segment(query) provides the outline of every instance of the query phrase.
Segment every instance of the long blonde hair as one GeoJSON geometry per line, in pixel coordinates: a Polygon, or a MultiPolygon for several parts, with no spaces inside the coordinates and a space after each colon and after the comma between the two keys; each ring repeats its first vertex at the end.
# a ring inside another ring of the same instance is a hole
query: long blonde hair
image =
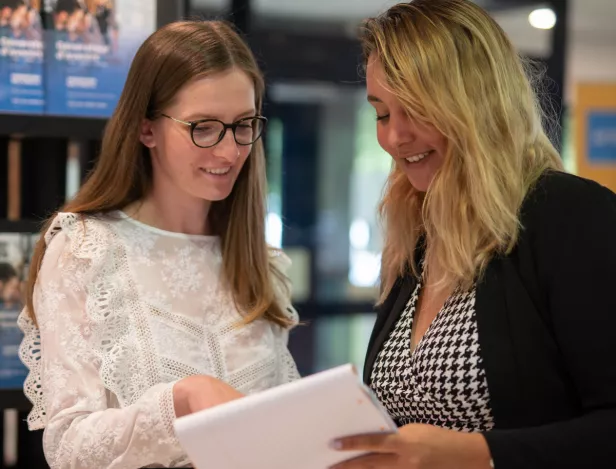
{"type": "Polygon", "coordinates": [[[425,239],[427,259],[438,266],[442,274],[437,281],[442,285],[469,287],[484,271],[491,257],[508,253],[514,248],[521,228],[519,214],[523,200],[532,186],[547,169],[561,169],[561,159],[542,127],[542,112],[528,75],[529,69],[499,26],[486,12],[469,0],[417,0],[394,6],[379,16],[364,22],[361,37],[365,61],[372,56],[381,61],[390,88],[413,119],[433,125],[447,139],[448,147],[443,164],[425,194],[415,190],[401,170],[392,168],[379,210],[386,227],[381,276],[381,302],[385,299],[397,278],[410,272],[419,275],[415,253],[420,240],[425,239]]]}
{"type": "MultiPolygon", "coordinates": [[[[140,125],[144,118],[157,119],[164,108],[170,105],[180,89],[191,80],[237,67],[250,77],[255,87],[257,114],[261,110],[264,88],[263,78],[249,48],[228,23],[216,21],[184,21],[168,25],[158,30],[145,41],[134,58],[119,102],[105,130],[100,157],[95,168],[74,198],[60,210],[89,216],[121,209],[134,202],[142,199],[150,191],[152,182],[152,166],[148,149],[139,141],[140,125]]],[[[245,313],[245,324],[262,317],[285,328],[291,324],[281,305],[276,302],[272,278],[284,281],[283,275],[270,261],[270,252],[265,240],[265,207],[266,185],[264,151],[260,140],[253,145],[251,153],[240,173],[230,196],[226,199],[212,204],[209,214],[212,227],[222,241],[223,275],[231,290],[238,308],[245,313]]],[[[33,293],[38,274],[46,249],[45,240],[42,236],[34,251],[27,287],[27,307],[30,317],[35,320],[33,293]]],[[[47,231],[52,221],[52,216],[45,225],[43,233],[47,231]]]]}

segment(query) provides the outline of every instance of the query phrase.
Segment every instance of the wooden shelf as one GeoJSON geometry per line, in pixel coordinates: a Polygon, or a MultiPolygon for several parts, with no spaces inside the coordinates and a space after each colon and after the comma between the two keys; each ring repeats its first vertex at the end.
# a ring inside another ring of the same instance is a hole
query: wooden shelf
{"type": "Polygon", "coordinates": [[[4,219],[0,219],[0,233],[38,233],[41,229],[44,222],[43,220],[19,220],[15,221],[4,219]]]}
{"type": "Polygon", "coordinates": [[[15,113],[11,114],[7,113],[0,113],[0,135],[8,136],[19,135],[25,137],[49,137],[85,140],[97,140],[101,139],[107,119],[100,118],[78,117],[55,116],[51,115],[32,115],[15,113]]]}
{"type": "Polygon", "coordinates": [[[0,410],[11,409],[15,409],[21,411],[28,411],[32,408],[32,404],[28,400],[21,389],[0,389],[0,410]]]}

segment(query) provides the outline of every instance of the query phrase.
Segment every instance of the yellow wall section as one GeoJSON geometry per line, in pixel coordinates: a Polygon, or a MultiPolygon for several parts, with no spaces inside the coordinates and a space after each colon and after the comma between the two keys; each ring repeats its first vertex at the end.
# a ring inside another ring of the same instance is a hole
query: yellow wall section
{"type": "Polygon", "coordinates": [[[579,176],[594,180],[616,192],[616,160],[612,163],[607,162],[603,163],[589,162],[587,151],[587,116],[589,111],[611,111],[616,115],[616,84],[609,84],[583,83],[576,86],[575,112],[576,152],[577,172],[579,176]]]}

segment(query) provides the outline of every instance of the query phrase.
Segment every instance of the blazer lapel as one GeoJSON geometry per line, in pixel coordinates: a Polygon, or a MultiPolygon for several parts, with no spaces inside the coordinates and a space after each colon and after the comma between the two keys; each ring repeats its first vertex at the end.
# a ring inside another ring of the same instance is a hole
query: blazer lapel
{"type": "Polygon", "coordinates": [[[383,305],[381,312],[385,317],[381,322],[378,317],[368,350],[364,367],[364,382],[369,385],[373,366],[379,352],[394,326],[399,318],[415,287],[416,281],[412,275],[407,275],[402,279],[402,283],[396,296],[396,290],[392,291],[392,299],[388,298],[383,305]]]}

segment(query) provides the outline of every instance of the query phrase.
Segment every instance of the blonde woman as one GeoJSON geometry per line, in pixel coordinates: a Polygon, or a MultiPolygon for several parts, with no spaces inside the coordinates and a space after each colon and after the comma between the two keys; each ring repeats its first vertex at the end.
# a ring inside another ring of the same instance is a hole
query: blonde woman
{"type": "Polygon", "coordinates": [[[52,469],[186,467],[189,463],[173,432],[173,419],[296,379],[298,372],[287,348],[288,331],[297,321],[283,272],[288,263],[287,257],[265,245],[265,167],[261,136],[267,120],[260,115],[264,89],[262,77],[249,49],[229,25],[219,22],[178,22],[156,31],[138,50],[116,109],[106,128],[98,164],[75,198],[47,223],[32,260],[26,308],[18,321],[25,333],[20,355],[31,371],[24,388],[34,407],[29,417],[30,429],[44,428],[44,450],[52,469]]]}
{"type": "Polygon", "coordinates": [[[382,284],[379,312],[368,350],[364,377],[400,428],[398,434],[382,436],[354,436],[333,443],[340,450],[365,450],[371,454],[335,467],[339,469],[379,468],[398,469],[595,469],[613,467],[616,457],[616,294],[616,195],[598,184],[563,173],[559,157],[542,128],[542,117],[523,63],[499,26],[473,2],[465,0],[419,0],[394,6],[379,17],[366,21],[362,39],[365,53],[368,99],[375,108],[379,143],[395,160],[381,207],[386,229],[381,276],[382,284]]]}

